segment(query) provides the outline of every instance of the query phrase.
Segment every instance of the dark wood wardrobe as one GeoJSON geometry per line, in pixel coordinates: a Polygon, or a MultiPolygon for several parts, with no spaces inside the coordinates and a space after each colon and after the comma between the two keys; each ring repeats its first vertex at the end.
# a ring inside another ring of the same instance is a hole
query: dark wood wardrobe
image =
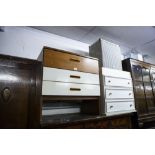
{"type": "Polygon", "coordinates": [[[41,77],[41,63],[37,61],[21,58],[9,56],[0,55],[0,128],[39,128],[40,124],[40,105],[41,77]]]}
{"type": "Polygon", "coordinates": [[[146,128],[155,126],[155,65],[154,65],[140,61],[133,59],[127,59],[122,61],[124,71],[130,71],[132,76],[134,88],[134,92],[135,98],[136,108],[138,113],[138,117],[139,127],[146,128]]]}

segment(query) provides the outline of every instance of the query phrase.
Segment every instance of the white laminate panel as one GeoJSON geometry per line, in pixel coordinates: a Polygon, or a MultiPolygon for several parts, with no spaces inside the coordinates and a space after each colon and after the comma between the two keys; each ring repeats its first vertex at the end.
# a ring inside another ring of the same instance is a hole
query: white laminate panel
{"type": "Polygon", "coordinates": [[[129,98],[130,99],[134,98],[133,95],[133,91],[132,90],[128,90],[114,89],[106,89],[105,91],[105,95],[106,99],[123,99],[127,98],[125,99],[129,98]]]}
{"type": "Polygon", "coordinates": [[[118,78],[131,79],[131,75],[130,72],[118,70],[109,68],[106,68],[102,67],[102,75],[105,76],[113,77],[118,78]]]}
{"type": "Polygon", "coordinates": [[[122,102],[107,102],[106,104],[107,112],[111,112],[122,111],[134,110],[135,109],[134,102],[128,101],[124,102],[126,101],[122,102]]]}
{"type": "Polygon", "coordinates": [[[46,110],[42,110],[42,114],[43,116],[47,115],[51,115],[64,114],[78,113],[80,113],[80,108],[68,108],[64,109],[52,109],[46,110]]]}
{"type": "Polygon", "coordinates": [[[108,77],[103,78],[105,79],[105,85],[107,86],[111,86],[124,87],[132,88],[132,80],[126,79],[117,78],[109,77],[108,77]]]}
{"type": "Polygon", "coordinates": [[[44,67],[43,70],[43,80],[52,81],[70,82],[77,83],[95,84],[99,84],[99,75],[97,74],[86,73],[77,71],[73,71],[61,69],[52,68],[48,67],[44,67]]]}
{"type": "Polygon", "coordinates": [[[42,91],[42,95],[58,95],[62,96],[60,95],[68,96],[66,95],[73,96],[100,96],[100,86],[98,85],[82,84],[69,83],[57,82],[47,81],[43,81],[42,91]]]}

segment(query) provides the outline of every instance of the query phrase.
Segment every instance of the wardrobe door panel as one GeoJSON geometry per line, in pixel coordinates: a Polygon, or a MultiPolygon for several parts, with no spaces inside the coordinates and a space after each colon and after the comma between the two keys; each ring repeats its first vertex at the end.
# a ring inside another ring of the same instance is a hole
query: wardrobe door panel
{"type": "Polygon", "coordinates": [[[144,87],[142,82],[134,82],[134,93],[136,98],[145,98],[145,96],[144,87]]]}
{"type": "Polygon", "coordinates": [[[153,98],[153,94],[152,87],[150,82],[145,82],[144,85],[145,92],[146,98],[153,98]]]}
{"type": "Polygon", "coordinates": [[[142,67],[144,68],[142,68],[143,82],[150,82],[150,72],[149,68],[142,67]]]}
{"type": "Polygon", "coordinates": [[[148,112],[154,113],[155,111],[155,102],[154,98],[148,98],[146,99],[148,107],[148,112]]]}
{"type": "Polygon", "coordinates": [[[28,116],[29,100],[31,89],[30,84],[31,86],[31,76],[32,72],[30,70],[13,68],[5,67],[0,67],[0,113],[0,128],[27,128],[28,126],[28,116]]]}
{"type": "Polygon", "coordinates": [[[136,64],[132,64],[131,68],[132,70],[132,74],[133,80],[142,81],[142,70],[141,66],[137,64],[136,66],[136,64]]]}
{"type": "Polygon", "coordinates": [[[136,106],[137,111],[139,115],[142,115],[147,114],[148,110],[147,112],[147,104],[145,98],[135,98],[136,106]]]}

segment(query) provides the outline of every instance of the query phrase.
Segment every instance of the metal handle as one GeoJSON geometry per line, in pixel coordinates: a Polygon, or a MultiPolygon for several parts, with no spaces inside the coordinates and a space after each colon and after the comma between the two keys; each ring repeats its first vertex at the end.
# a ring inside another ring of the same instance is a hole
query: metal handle
{"type": "Polygon", "coordinates": [[[11,92],[9,88],[5,88],[3,89],[1,94],[4,101],[7,102],[9,99],[11,95],[11,92]]]}
{"type": "Polygon", "coordinates": [[[109,93],[109,96],[113,94],[111,93],[109,93]]]}
{"type": "Polygon", "coordinates": [[[70,78],[76,78],[80,79],[80,76],[74,75],[70,75],[70,78]]]}
{"type": "Polygon", "coordinates": [[[109,80],[108,82],[110,83],[112,81],[109,80]]]}
{"type": "Polygon", "coordinates": [[[81,89],[79,88],[70,88],[70,91],[81,91],[81,89]]]}
{"type": "Polygon", "coordinates": [[[131,94],[133,93],[129,93],[129,97],[131,94]]]}
{"type": "Polygon", "coordinates": [[[75,58],[70,58],[70,61],[80,62],[80,60],[75,58]]]}
{"type": "Polygon", "coordinates": [[[132,104],[130,104],[130,107],[132,107],[132,104]]]}
{"type": "Polygon", "coordinates": [[[114,107],[112,106],[110,106],[110,109],[114,107]]]}
{"type": "Polygon", "coordinates": [[[130,84],[130,82],[127,83],[130,84]]]}

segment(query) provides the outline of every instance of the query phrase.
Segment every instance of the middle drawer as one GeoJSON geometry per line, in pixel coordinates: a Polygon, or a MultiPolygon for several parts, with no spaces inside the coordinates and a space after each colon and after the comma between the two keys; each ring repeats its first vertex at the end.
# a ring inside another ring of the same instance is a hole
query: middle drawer
{"type": "Polygon", "coordinates": [[[77,71],[73,71],[60,69],[45,67],[43,67],[43,80],[46,81],[51,81],[68,82],[78,83],[93,84],[99,84],[99,75],[97,74],[86,73],[77,71]]]}
{"type": "Polygon", "coordinates": [[[100,96],[100,87],[99,85],[83,84],[68,83],[58,82],[47,81],[43,81],[42,91],[42,95],[57,95],[62,96],[60,95],[64,96],[66,95],[69,96],[67,95],[74,96],[100,96]]]}
{"type": "Polygon", "coordinates": [[[128,98],[132,99],[133,97],[133,91],[131,90],[117,89],[106,89],[105,91],[105,95],[106,99],[123,99],[128,98]]]}

